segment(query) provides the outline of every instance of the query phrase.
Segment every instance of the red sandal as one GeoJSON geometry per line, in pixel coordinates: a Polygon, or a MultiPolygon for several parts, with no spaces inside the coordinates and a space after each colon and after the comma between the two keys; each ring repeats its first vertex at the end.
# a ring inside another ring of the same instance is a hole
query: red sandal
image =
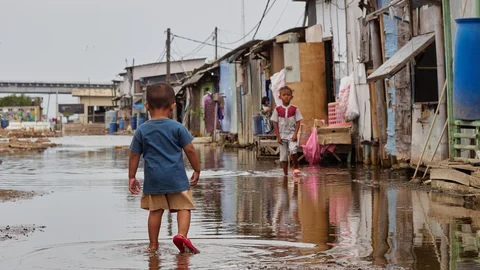
{"type": "Polygon", "coordinates": [[[196,254],[200,253],[200,251],[194,247],[190,240],[182,235],[176,235],[173,239],[173,243],[176,245],[180,252],[184,253],[187,249],[194,254],[196,254]]]}

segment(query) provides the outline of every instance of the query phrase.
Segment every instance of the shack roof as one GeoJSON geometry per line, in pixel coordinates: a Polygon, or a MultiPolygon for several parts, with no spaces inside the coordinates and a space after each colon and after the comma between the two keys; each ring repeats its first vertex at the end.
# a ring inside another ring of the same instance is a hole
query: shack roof
{"type": "MultiPolygon", "coordinates": [[[[139,67],[153,66],[161,64],[165,64],[168,62],[164,61],[162,62],[156,62],[143,64],[130,66],[125,67],[125,69],[129,69],[139,67]]],[[[171,63],[180,63],[191,62],[204,61],[207,59],[205,58],[193,58],[189,59],[185,59],[177,61],[171,61],[171,63]]]]}

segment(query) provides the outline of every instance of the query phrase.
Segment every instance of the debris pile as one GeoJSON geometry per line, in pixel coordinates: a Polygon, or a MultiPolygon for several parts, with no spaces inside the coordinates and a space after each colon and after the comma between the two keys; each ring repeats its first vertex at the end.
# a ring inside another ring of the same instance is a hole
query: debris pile
{"type": "Polygon", "coordinates": [[[58,146],[57,144],[53,143],[47,138],[40,138],[35,141],[31,140],[20,140],[16,137],[11,137],[6,140],[0,142],[0,153],[9,153],[11,154],[27,152],[32,150],[41,152],[49,148],[58,146]]]}
{"type": "Polygon", "coordinates": [[[39,138],[54,137],[58,137],[58,134],[54,132],[50,131],[37,131],[28,129],[8,130],[4,129],[0,129],[0,138],[9,138],[13,137],[20,138],[39,138]]]}

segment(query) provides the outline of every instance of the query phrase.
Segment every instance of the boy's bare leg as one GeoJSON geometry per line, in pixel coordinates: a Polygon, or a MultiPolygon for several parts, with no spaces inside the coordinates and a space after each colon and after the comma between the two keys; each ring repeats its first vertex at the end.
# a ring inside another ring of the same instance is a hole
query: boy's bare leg
{"type": "Polygon", "coordinates": [[[191,216],[190,210],[179,210],[177,214],[178,232],[178,233],[186,238],[188,238],[188,234],[190,226],[191,216]]]}
{"type": "Polygon", "coordinates": [[[154,251],[158,250],[159,245],[158,240],[161,223],[162,218],[164,210],[157,210],[155,211],[150,211],[149,217],[148,220],[148,230],[150,243],[149,246],[149,250],[154,251]]]}
{"type": "Polygon", "coordinates": [[[292,154],[294,155],[291,155],[293,161],[294,169],[298,169],[299,168],[298,161],[298,155],[296,154],[292,154]]]}
{"type": "Polygon", "coordinates": [[[288,163],[287,161],[283,161],[281,162],[283,170],[285,176],[288,176],[288,163]]]}

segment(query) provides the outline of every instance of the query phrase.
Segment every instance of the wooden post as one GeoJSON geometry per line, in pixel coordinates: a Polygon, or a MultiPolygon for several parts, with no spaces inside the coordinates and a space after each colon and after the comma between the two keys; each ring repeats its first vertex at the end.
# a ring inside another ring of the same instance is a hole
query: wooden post
{"type": "Polygon", "coordinates": [[[374,143],[371,148],[370,155],[371,153],[371,164],[375,166],[378,165],[378,153],[379,133],[378,122],[377,109],[376,96],[375,83],[370,83],[370,89],[371,111],[372,133],[374,141],[374,143]]]}
{"type": "MultiPolygon", "coordinates": [[[[434,6],[430,7],[435,9],[435,36],[436,52],[437,72],[438,94],[439,98],[443,90],[443,86],[445,83],[445,63],[444,56],[445,58],[444,41],[444,34],[441,15],[442,15],[440,6],[434,6]]],[[[436,130],[439,131],[441,126],[447,119],[447,100],[439,100],[438,106],[440,108],[438,117],[438,121],[439,125],[437,125],[436,130]]],[[[448,158],[448,140],[447,136],[444,136],[440,143],[441,147],[439,153],[442,159],[448,158]]]]}
{"type": "MultiPolygon", "coordinates": [[[[385,151],[385,147],[387,140],[387,121],[386,106],[385,91],[384,80],[378,80],[375,84],[375,94],[376,102],[377,118],[377,122],[379,133],[379,152],[382,163],[387,157],[385,151]]],[[[380,26],[377,20],[370,21],[370,26],[372,46],[372,57],[374,69],[379,68],[383,63],[383,56],[381,47],[380,32],[380,26]]]]}
{"type": "Polygon", "coordinates": [[[169,27],[167,30],[166,53],[167,60],[166,73],[166,83],[169,84],[170,84],[171,80],[170,68],[171,62],[170,64],[171,44],[171,31],[169,27]]]}
{"type": "Polygon", "coordinates": [[[450,4],[450,0],[442,0],[443,16],[444,29],[445,55],[446,72],[447,92],[447,114],[449,125],[448,132],[449,152],[451,161],[455,158],[455,152],[454,145],[455,139],[453,135],[455,131],[453,103],[453,51],[452,38],[451,19],[450,4]]]}
{"type": "MultiPolygon", "coordinates": [[[[409,65],[406,65],[401,71],[396,74],[394,79],[395,87],[395,102],[394,106],[395,120],[395,137],[397,157],[404,162],[411,158],[412,121],[412,92],[410,70],[409,65]]],[[[397,40],[398,44],[398,49],[406,45],[412,36],[412,28],[405,23],[398,20],[397,25],[398,36],[397,40]]],[[[398,8],[398,16],[402,17],[403,9],[398,8]]],[[[393,165],[397,161],[394,160],[393,165]]]]}
{"type": "Polygon", "coordinates": [[[212,136],[212,143],[215,143],[216,141],[217,122],[218,120],[218,103],[219,102],[215,101],[215,111],[214,124],[214,128],[212,136]]]}
{"type": "Polygon", "coordinates": [[[219,59],[218,58],[218,27],[215,27],[214,35],[215,37],[215,60],[219,59]]]}

